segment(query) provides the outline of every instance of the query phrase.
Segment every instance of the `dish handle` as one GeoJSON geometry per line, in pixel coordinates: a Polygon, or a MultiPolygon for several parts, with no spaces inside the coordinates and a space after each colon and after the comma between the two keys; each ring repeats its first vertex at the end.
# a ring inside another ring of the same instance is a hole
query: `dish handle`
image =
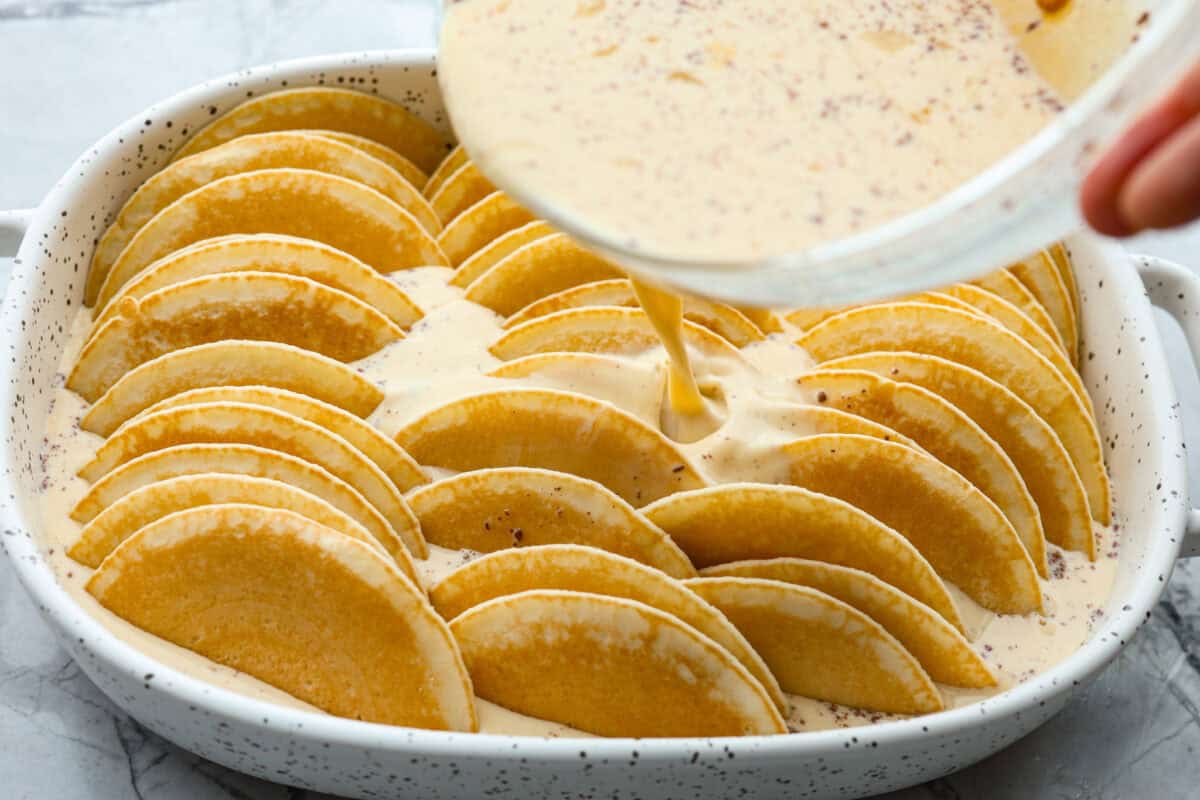
{"type": "Polygon", "coordinates": [[[20,209],[16,210],[0,210],[0,258],[14,257],[34,214],[34,209],[20,209]]]}
{"type": "MultiPolygon", "coordinates": [[[[1151,303],[1167,312],[1178,322],[1186,338],[1194,364],[1200,369],[1200,275],[1178,264],[1152,256],[1134,256],[1135,262],[1151,303]]],[[[1188,515],[1185,535],[1180,554],[1182,558],[1200,556],[1200,509],[1192,506],[1188,515]]]]}

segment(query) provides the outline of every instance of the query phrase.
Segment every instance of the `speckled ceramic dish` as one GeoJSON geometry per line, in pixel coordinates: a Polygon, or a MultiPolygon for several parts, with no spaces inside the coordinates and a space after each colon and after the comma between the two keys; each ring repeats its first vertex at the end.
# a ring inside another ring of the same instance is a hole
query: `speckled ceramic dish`
{"type": "Polygon", "coordinates": [[[1148,617],[1181,550],[1200,552],[1200,514],[1188,510],[1181,426],[1171,382],[1151,313],[1151,301],[1173,313],[1200,347],[1200,280],[1179,267],[1150,259],[1134,263],[1118,249],[1080,236],[1070,242],[1081,290],[1085,380],[1097,407],[1116,498],[1123,551],[1114,592],[1091,640],[1058,668],[984,702],[929,716],[850,730],[728,739],[543,739],[433,732],[363,723],[264,704],[182,676],[124,644],[80,609],[59,585],[44,558],[35,499],[44,478],[40,455],[49,401],[63,376],[57,374],[68,321],[82,300],[83,281],[95,241],[126,197],[166,161],[178,144],[214,115],[253,95],[287,86],[322,84],[379,92],[444,126],[431,52],[384,52],[319,58],[262,67],[206,83],[148,109],[87,149],[33,213],[0,213],[0,254],[23,237],[4,309],[3,407],[4,477],[0,493],[4,523],[0,543],[60,640],[92,680],[121,707],[162,736],[217,762],[264,778],[355,797],[463,798],[504,795],[518,797],[849,797],[886,791],[942,775],[981,759],[1033,730],[1061,708],[1075,688],[1097,675],[1148,617]]]}

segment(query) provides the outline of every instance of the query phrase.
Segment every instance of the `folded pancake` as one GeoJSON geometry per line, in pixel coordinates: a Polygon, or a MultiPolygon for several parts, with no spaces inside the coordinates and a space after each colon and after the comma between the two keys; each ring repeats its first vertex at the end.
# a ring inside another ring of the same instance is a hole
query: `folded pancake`
{"type": "Polygon", "coordinates": [[[601,483],[636,508],[677,491],[699,488],[705,483],[693,465],[662,433],[613,405],[574,393],[535,389],[492,391],[463,398],[431,411],[402,428],[394,439],[421,464],[455,471],[514,466],[536,467],[569,473],[601,483]]]}
{"type": "Polygon", "coordinates": [[[920,386],[941,396],[970,417],[998,443],[1016,466],[1036,503],[1047,540],[1065,548],[1084,552],[1092,559],[1095,555],[1095,540],[1085,491],[1068,454],[1052,428],[1027,404],[1005,387],[978,371],[948,360],[924,354],[899,352],[876,352],[847,357],[828,362],[824,366],[839,369],[868,370],[895,380],[920,386]]]}
{"type": "Polygon", "coordinates": [[[428,198],[432,197],[439,190],[446,180],[460,168],[468,162],[469,158],[466,152],[461,145],[456,145],[437,165],[422,188],[423,194],[428,198]]]}
{"type": "Polygon", "coordinates": [[[555,589],[626,598],[640,602],[676,617],[727,650],[764,686],[781,712],[787,713],[787,702],[773,676],[753,649],[721,613],[703,601],[677,580],[635,561],[594,548],[574,545],[548,545],[501,551],[473,560],[447,576],[430,589],[430,600],[445,619],[451,620],[471,608],[498,597],[539,589],[555,589]]]}
{"type": "Polygon", "coordinates": [[[632,368],[626,360],[613,356],[600,354],[576,352],[549,352],[531,355],[505,362],[487,373],[491,377],[510,379],[525,379],[540,375],[559,376],[566,382],[574,375],[594,370],[611,370],[614,375],[623,370],[632,368]]]}
{"type": "Polygon", "coordinates": [[[443,229],[436,242],[451,265],[457,267],[461,265],[472,255],[502,235],[534,221],[534,215],[519,205],[506,194],[498,191],[489,195],[462,212],[443,229]]]}
{"type": "Polygon", "coordinates": [[[741,313],[755,325],[763,334],[779,333],[784,331],[781,317],[773,310],[765,308],[758,308],[746,306],[738,306],[734,308],[741,313]]]}
{"type": "Polygon", "coordinates": [[[549,224],[538,219],[521,225],[495,238],[486,245],[475,252],[457,267],[449,282],[450,285],[464,289],[493,266],[517,250],[542,238],[557,233],[549,224]]]}
{"type": "Polygon", "coordinates": [[[1047,252],[1063,283],[1066,288],[1068,298],[1078,320],[1080,303],[1078,287],[1069,251],[1062,242],[1058,242],[1048,247],[1047,252]]]}
{"type": "MultiPolygon", "coordinates": [[[[68,553],[76,561],[95,568],[120,544],[146,525],[175,512],[201,506],[232,503],[284,509],[294,512],[328,528],[364,542],[392,558],[382,544],[359,523],[321,498],[302,489],[273,479],[228,473],[202,473],[175,477],[143,486],[122,497],[86,524],[68,553]]],[[[418,581],[408,550],[400,548],[395,563],[410,580],[418,581]]]]}
{"type": "Polygon", "coordinates": [[[1047,576],[1044,532],[1037,506],[1015,466],[1000,446],[967,415],[935,393],[915,385],[896,382],[867,371],[823,368],[797,378],[797,384],[817,403],[858,415],[894,429],[918,443],[922,449],[962,475],[998,506],[1015,529],[1040,575],[1047,576]]]}
{"type": "Polygon", "coordinates": [[[636,601],[615,597],[555,590],[537,590],[496,598],[468,610],[449,623],[478,696],[511,710],[599,735],[645,737],[760,735],[786,732],[785,724],[764,687],[729,652],[676,617],[636,601]]]}
{"type": "Polygon", "coordinates": [[[817,561],[791,558],[743,561],[706,568],[702,577],[730,577],[755,578],[808,586],[852,606],[877,622],[914,656],[935,682],[969,688],[982,688],[996,686],[995,675],[962,634],[933,610],[867,572],[817,561]]]}
{"type": "Polygon", "coordinates": [[[1066,347],[1054,323],[1045,308],[1029,290],[1007,269],[1001,269],[988,274],[970,283],[984,289],[1004,299],[1018,308],[1063,348],[1064,352],[1066,347]]]}
{"type": "Polygon", "coordinates": [[[402,536],[357,489],[320,466],[284,452],[246,444],[184,444],[153,451],[137,457],[117,467],[94,483],[71,511],[70,518],[86,524],[128,495],[145,487],[180,476],[214,474],[244,475],[269,479],[290,485],[321,498],[359,523],[399,562],[409,559],[405,543],[421,536],[415,515],[408,519],[402,536]]]}
{"type": "Polygon", "coordinates": [[[944,287],[934,290],[930,290],[916,295],[912,295],[901,298],[899,302],[913,302],[944,306],[962,311],[971,314],[998,321],[988,315],[966,301],[953,296],[943,291],[944,287]]]}
{"type": "Polygon", "coordinates": [[[551,234],[520,248],[496,264],[467,287],[465,295],[467,299],[492,309],[502,316],[508,316],[530,303],[567,288],[594,281],[620,277],[624,274],[610,262],[585,249],[564,234],[551,234]]]}
{"type": "Polygon", "coordinates": [[[1052,334],[1047,333],[1022,311],[1010,302],[983,288],[969,284],[957,284],[935,292],[929,292],[910,299],[914,301],[943,304],[941,298],[948,296],[966,304],[973,310],[999,323],[1023,339],[1049,360],[1068,382],[1087,410],[1090,416],[1095,417],[1094,409],[1080,376],[1058,339],[1052,334]]]}
{"type": "Polygon", "coordinates": [[[1042,251],[1024,260],[1010,265],[1008,269],[1037,299],[1052,319],[1066,350],[1073,363],[1077,363],[1077,356],[1079,344],[1079,326],[1072,296],[1052,258],[1047,252],[1042,251]]]}
{"type": "Polygon", "coordinates": [[[376,464],[344,439],[319,426],[293,415],[263,406],[231,402],[211,402],[173,408],[136,418],[120,428],[101,445],[92,459],[79,470],[80,476],[93,483],[123,464],[147,453],[182,444],[247,444],[283,452],[316,464],[352,486],[373,505],[405,540],[405,544],[414,556],[424,559],[427,551],[411,512],[398,489],[376,464]]]}
{"type": "Polygon", "coordinates": [[[170,285],[213,274],[248,271],[284,273],[306,278],[344,292],[377,309],[397,325],[406,330],[424,314],[397,285],[354,257],[328,245],[311,240],[273,234],[234,234],[199,242],[165,256],[147,267],[127,283],[97,314],[93,333],[117,313],[123,298],[129,297],[140,300],[148,294],[170,285]]]}
{"type": "MultiPolygon", "coordinates": [[[[534,354],[552,352],[581,352],[620,355],[634,355],[661,347],[662,342],[648,316],[639,308],[595,306],[561,311],[532,319],[505,332],[489,349],[492,354],[506,361],[534,354]]],[[[684,319],[682,326],[683,342],[688,346],[706,355],[739,358],[738,352],[730,343],[708,329],[684,319]]]]}
{"type": "Polygon", "coordinates": [[[856,306],[850,305],[831,307],[808,307],[790,310],[785,315],[786,321],[801,331],[806,331],[827,319],[856,306]]]}
{"type": "Polygon", "coordinates": [[[348,253],[383,273],[422,265],[445,265],[445,259],[433,238],[410,212],[380,193],[356,181],[318,171],[280,167],[233,175],[203,185],[167,206],[140,228],[104,275],[94,273],[101,282],[94,302],[102,308],[125,283],[162,256],[199,241],[229,234],[275,233],[320,241],[348,253]]]}
{"type": "Polygon", "coordinates": [[[837,497],[867,512],[909,540],[943,578],[954,583],[976,602],[997,613],[1022,614],[1042,610],[1042,598],[1035,567],[1013,527],[995,504],[961,475],[934,458],[912,448],[864,436],[837,434],[804,438],[784,446],[783,451],[791,459],[790,482],[819,493],[837,497]]]}
{"type": "Polygon", "coordinates": [[[325,129],[298,129],[294,132],[316,135],[352,146],[383,162],[394,170],[414,187],[420,190],[428,182],[428,175],[410,160],[388,146],[364,137],[344,132],[325,129]]]}
{"type": "Polygon", "coordinates": [[[427,541],[442,547],[488,553],[506,549],[559,544],[583,545],[608,551],[648,565],[676,578],[693,577],[696,570],[672,540],[618,496],[597,482],[560,472],[520,467],[508,467],[468,471],[419,488],[406,497],[427,541]]]}
{"type": "MultiPolygon", "coordinates": [[[[967,285],[978,287],[1002,299],[1019,310],[1044,332],[1065,354],[1065,348],[1053,323],[1046,311],[1032,294],[1007,270],[997,270],[967,285]]],[[[856,306],[844,305],[833,307],[809,307],[790,310],[784,315],[788,322],[803,331],[856,306]]],[[[958,284],[951,287],[943,287],[934,291],[950,295],[971,305],[975,305],[956,290],[963,284],[958,284]]]]}
{"type": "MultiPolygon", "coordinates": [[[[543,297],[528,304],[511,315],[504,323],[504,328],[511,328],[535,318],[559,311],[594,306],[613,306],[634,307],[639,305],[629,280],[624,277],[581,284],[543,297]]],[[[739,348],[763,339],[765,335],[744,313],[730,306],[689,296],[683,296],[683,318],[709,329],[739,348]]]]}
{"type": "Polygon", "coordinates": [[[1068,372],[1074,372],[1074,367],[1066,358],[1066,351],[1055,333],[1046,331],[1023,310],[1015,304],[990,290],[971,283],[957,283],[909,299],[918,302],[931,302],[924,297],[932,295],[947,295],[971,307],[977,312],[993,319],[1025,340],[1055,364],[1066,376],[1068,372]]]}
{"type": "Polygon", "coordinates": [[[1001,383],[1027,402],[1058,434],[1071,457],[1087,491],[1093,518],[1106,525],[1111,519],[1111,496],[1096,423],[1060,372],[1026,342],[997,323],[978,316],[953,309],[921,303],[892,303],[849,310],[827,320],[808,331],[797,341],[820,362],[861,353],[882,350],[912,351],[942,357],[975,369],[1001,383]]]}
{"type": "Polygon", "coordinates": [[[947,588],[921,553],[906,539],[865,512],[841,500],[794,486],[740,483],[674,494],[643,509],[643,514],[670,536],[699,568],[746,560],[793,557],[820,561],[865,571],[929,606],[960,630],[964,626],[947,588]]]}
{"type": "Polygon", "coordinates": [[[667,370],[664,365],[634,361],[613,356],[579,352],[552,352],[532,355],[505,362],[488,373],[490,377],[522,380],[524,386],[576,392],[616,405],[654,426],[660,423],[667,382],[667,370]],[[630,390],[636,386],[638,391],[630,390]]]}
{"type": "Polygon", "coordinates": [[[724,613],[758,651],[786,692],[878,712],[905,714],[929,713],[943,709],[943,702],[933,682],[915,658],[879,624],[850,605],[814,589],[780,581],[737,577],[688,579],[686,585],[724,613]]]}
{"type": "Polygon", "coordinates": [[[464,163],[447,178],[429,198],[429,203],[442,224],[448,224],[461,213],[496,190],[492,184],[478,169],[474,164],[464,163]]]}
{"type": "Polygon", "coordinates": [[[244,136],[171,164],[146,180],[126,202],[97,245],[89,274],[102,278],[134,235],[155,215],[175,201],[192,191],[221,178],[263,169],[294,168],[318,171],[340,176],[359,182],[381,193],[407,210],[434,236],[442,229],[439,219],[419,191],[383,162],[350,145],[303,132],[285,131],[244,136]]]}
{"type": "Polygon", "coordinates": [[[425,171],[432,170],[450,149],[447,139],[441,132],[399,104],[371,94],[332,87],[307,87],[272,92],[239,104],[206,126],[180,148],[173,158],[177,160],[247,134],[296,129],[321,129],[357,135],[382,144],[399,153],[425,171]]]}
{"type": "Polygon", "coordinates": [[[360,451],[376,464],[402,493],[427,482],[428,478],[412,458],[393,441],[367,422],[332,405],[302,394],[267,386],[248,385],[223,387],[219,386],[196,389],[176,395],[161,401],[142,413],[146,415],[181,406],[218,402],[231,402],[266,406],[298,417],[319,426],[340,437],[360,451]]]}
{"type": "Polygon", "coordinates": [[[107,609],[148,632],[262,680],[332,714],[369,721],[434,729],[474,731],[477,727],[471,683],[449,630],[418,588],[374,548],[293,512],[248,505],[228,504],[192,508],[158,519],[125,541],[103,563],[87,584],[88,591],[107,609]]]}
{"type": "Polygon", "coordinates": [[[171,285],[136,300],[128,298],[115,310],[114,315],[85,343],[66,385],[92,403],[131,370],[169,352],[211,342],[240,339],[280,342],[346,362],[358,360],[403,337],[405,333],[379,311],[348,294],[302,277],[277,273],[243,272],[211,275],[171,285]]]}
{"type": "MultiPolygon", "coordinates": [[[[840,433],[864,435],[898,443],[918,449],[922,449],[915,441],[891,428],[864,416],[821,405],[780,404],[759,414],[774,429],[787,433],[794,433],[796,437],[840,433]]],[[[771,474],[770,478],[778,477],[771,474]]]]}
{"type": "Polygon", "coordinates": [[[87,410],[80,422],[81,429],[106,436],[130,418],[163,399],[189,390],[211,386],[266,385],[301,393],[337,406],[360,417],[368,416],[383,399],[383,391],[351,368],[321,354],[278,342],[226,340],[176,350],[146,362],[126,373],[87,410]]]}

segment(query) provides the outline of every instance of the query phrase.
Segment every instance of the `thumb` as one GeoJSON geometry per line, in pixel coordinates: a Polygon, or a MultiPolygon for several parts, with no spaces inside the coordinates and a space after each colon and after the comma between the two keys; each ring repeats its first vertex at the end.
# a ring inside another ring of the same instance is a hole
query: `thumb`
{"type": "Polygon", "coordinates": [[[1147,227],[1168,227],[1193,219],[1200,211],[1200,151],[1196,150],[1195,120],[1200,113],[1200,67],[1198,63],[1169,94],[1146,113],[1113,145],[1094,167],[1082,186],[1080,202],[1086,220],[1098,232],[1114,236],[1127,236],[1147,227]]]}

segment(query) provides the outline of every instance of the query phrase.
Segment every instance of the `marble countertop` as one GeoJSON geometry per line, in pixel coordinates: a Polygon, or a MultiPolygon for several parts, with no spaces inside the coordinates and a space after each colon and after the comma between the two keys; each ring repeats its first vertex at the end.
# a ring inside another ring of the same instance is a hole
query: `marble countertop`
{"type": "MultiPolygon", "coordinates": [[[[432,0],[118,0],[0,2],[0,209],[33,206],[81,150],[111,127],[154,101],[216,74],[268,61],[329,52],[432,44],[432,0]]],[[[1195,795],[1200,778],[1200,562],[1179,566],[1151,621],[1101,678],[1040,731],[975,767],[919,787],[889,795],[888,800],[1040,798],[1181,798],[1195,795]]],[[[142,728],[111,705],[57,645],[5,561],[0,566],[0,795],[9,798],[138,798],[144,800],[301,798],[315,800],[318,795],[245,777],[182,751],[142,728]]],[[[1200,267],[1200,227],[1178,234],[1143,237],[1129,247],[1200,267]]],[[[1200,421],[1200,391],[1178,331],[1165,326],[1169,354],[1189,421],[1200,421]]],[[[10,264],[0,258],[0,289],[6,283],[10,264]]],[[[1193,496],[1200,470],[1193,460],[1193,496]]]]}

